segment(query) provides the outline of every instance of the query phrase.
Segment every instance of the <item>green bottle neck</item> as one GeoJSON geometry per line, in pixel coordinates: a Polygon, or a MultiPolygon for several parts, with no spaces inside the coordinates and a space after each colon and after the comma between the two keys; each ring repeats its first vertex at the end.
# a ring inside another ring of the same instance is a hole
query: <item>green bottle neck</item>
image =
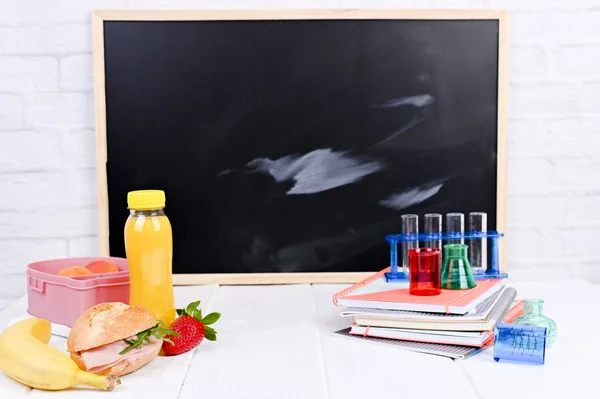
{"type": "Polygon", "coordinates": [[[527,316],[542,316],[543,314],[543,305],[544,301],[542,300],[536,299],[534,300],[524,300],[524,315],[527,316]]]}

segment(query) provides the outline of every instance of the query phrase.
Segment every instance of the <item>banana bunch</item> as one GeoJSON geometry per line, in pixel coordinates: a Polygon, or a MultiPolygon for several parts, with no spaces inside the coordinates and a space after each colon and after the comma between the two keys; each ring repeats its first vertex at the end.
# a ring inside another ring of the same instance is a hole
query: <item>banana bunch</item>
{"type": "Polygon", "coordinates": [[[47,320],[31,318],[16,323],[8,327],[0,336],[0,370],[13,379],[32,388],[47,390],[62,390],[78,385],[84,385],[99,388],[105,390],[111,390],[120,384],[120,378],[112,376],[101,376],[81,370],[73,360],[64,353],[48,345],[51,337],[51,323],[47,320]]]}

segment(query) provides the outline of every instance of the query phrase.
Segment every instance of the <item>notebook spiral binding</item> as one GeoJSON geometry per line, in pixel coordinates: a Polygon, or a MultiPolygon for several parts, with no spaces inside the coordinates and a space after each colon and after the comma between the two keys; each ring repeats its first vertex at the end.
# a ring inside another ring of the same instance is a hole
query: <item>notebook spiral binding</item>
{"type": "Polygon", "coordinates": [[[505,315],[503,321],[502,319],[502,323],[508,324],[513,323],[515,319],[516,319],[524,314],[524,304],[522,300],[516,300],[514,301],[519,303],[510,309],[508,311],[505,315]]]}
{"type": "Polygon", "coordinates": [[[389,268],[384,269],[368,278],[345,289],[339,292],[333,296],[333,303],[337,306],[339,302],[339,299],[344,297],[364,286],[370,283],[383,277],[385,273],[390,271],[390,266],[389,268]]]}

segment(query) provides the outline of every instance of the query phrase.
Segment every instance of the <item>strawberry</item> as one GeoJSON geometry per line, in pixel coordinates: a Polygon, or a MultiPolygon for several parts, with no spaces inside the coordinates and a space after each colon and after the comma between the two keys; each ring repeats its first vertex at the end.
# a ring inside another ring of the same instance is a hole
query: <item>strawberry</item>
{"type": "Polygon", "coordinates": [[[165,340],[163,343],[163,350],[166,355],[177,355],[189,351],[197,346],[206,338],[207,340],[216,341],[216,331],[209,325],[218,321],[220,317],[220,313],[210,313],[203,318],[201,310],[198,308],[200,301],[190,303],[185,309],[177,309],[178,318],[171,324],[170,329],[179,334],[179,336],[173,335],[166,336],[172,343],[165,340]]]}
{"type": "Polygon", "coordinates": [[[163,350],[166,355],[177,355],[188,351],[199,345],[205,336],[205,328],[204,324],[191,316],[181,316],[172,323],[170,328],[181,336],[178,337],[172,336],[167,337],[174,343],[172,344],[166,341],[163,342],[163,350]]]}

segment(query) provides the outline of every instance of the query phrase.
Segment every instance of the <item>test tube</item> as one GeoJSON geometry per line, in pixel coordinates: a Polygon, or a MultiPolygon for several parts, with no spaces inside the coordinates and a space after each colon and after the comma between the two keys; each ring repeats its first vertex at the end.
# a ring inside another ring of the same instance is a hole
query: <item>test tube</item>
{"type": "MultiPolygon", "coordinates": [[[[434,213],[429,213],[424,215],[424,234],[442,234],[442,214],[434,213]]],[[[441,268],[442,260],[442,256],[441,252],[442,246],[442,241],[440,236],[440,239],[434,239],[426,241],[425,244],[426,247],[440,249],[440,257],[439,255],[440,266],[441,268]]]]}
{"type": "MultiPolygon", "coordinates": [[[[414,214],[405,214],[401,216],[401,222],[402,234],[409,235],[418,235],[418,215],[414,214]]],[[[402,272],[409,274],[409,268],[408,253],[410,249],[418,248],[418,241],[408,241],[410,242],[402,241],[402,272]]]]}
{"type": "MultiPolygon", "coordinates": [[[[469,259],[472,269],[476,271],[487,271],[487,238],[474,238],[470,240],[469,259]]],[[[482,233],[487,231],[487,214],[484,212],[470,212],[469,215],[468,222],[469,232],[473,232],[482,233]]]]}
{"type": "MultiPolygon", "coordinates": [[[[424,234],[441,234],[442,230],[442,215],[435,213],[429,213],[424,215],[424,234]]],[[[441,236],[440,239],[434,239],[426,241],[425,246],[430,248],[434,248],[441,249],[442,245],[441,236]]]]}
{"type": "MultiPolygon", "coordinates": [[[[452,212],[454,213],[446,213],[446,229],[449,234],[456,233],[460,233],[460,234],[464,233],[464,213],[452,212]]],[[[460,239],[452,240],[448,240],[448,243],[453,243],[464,244],[464,239],[460,239]]]]}

